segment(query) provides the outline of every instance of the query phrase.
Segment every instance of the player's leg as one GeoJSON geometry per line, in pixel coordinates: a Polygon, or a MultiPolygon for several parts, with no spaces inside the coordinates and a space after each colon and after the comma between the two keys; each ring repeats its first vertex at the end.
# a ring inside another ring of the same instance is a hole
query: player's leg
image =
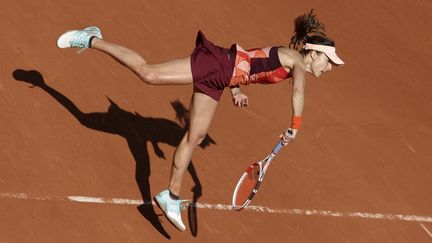
{"type": "Polygon", "coordinates": [[[169,190],[164,190],[155,197],[157,203],[164,212],[167,217],[179,230],[184,231],[186,228],[182,221],[180,212],[181,202],[179,198],[175,198],[180,192],[183,177],[192,157],[193,151],[202,141],[206,135],[217,107],[218,102],[206,95],[199,93],[194,93],[191,103],[190,112],[191,115],[190,124],[188,131],[177,148],[174,155],[169,186],[169,190]]]}
{"type": "Polygon", "coordinates": [[[154,65],[148,64],[144,58],[134,51],[122,46],[108,42],[103,40],[101,31],[97,26],[92,26],[81,30],[72,30],[64,33],[57,39],[57,46],[60,48],[76,47],[85,49],[86,48],[93,48],[101,51],[111,56],[120,63],[127,67],[139,76],[144,81],[150,84],[189,84],[193,82],[191,67],[190,62],[190,57],[181,58],[154,65]]]}
{"type": "Polygon", "coordinates": [[[201,143],[206,136],[212,120],[213,120],[214,115],[217,108],[218,102],[206,95],[201,93],[194,93],[190,109],[190,126],[176,150],[174,156],[169,187],[170,191],[176,195],[180,194],[182,179],[192,157],[193,150],[201,143]]]}
{"type": "Polygon", "coordinates": [[[144,58],[136,52],[125,47],[102,40],[98,38],[93,38],[91,45],[93,48],[108,54],[138,75],[141,79],[147,83],[156,85],[161,84],[189,84],[193,82],[190,60],[190,57],[186,57],[172,60],[159,64],[152,65],[148,64],[144,58]]]}

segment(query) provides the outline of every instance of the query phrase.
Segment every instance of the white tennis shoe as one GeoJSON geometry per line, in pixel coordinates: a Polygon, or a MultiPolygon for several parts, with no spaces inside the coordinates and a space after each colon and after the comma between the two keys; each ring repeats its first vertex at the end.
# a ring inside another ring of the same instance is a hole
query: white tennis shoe
{"type": "Polygon", "coordinates": [[[65,48],[76,47],[80,48],[85,49],[90,47],[90,38],[93,37],[93,36],[103,40],[101,32],[99,28],[95,26],[91,26],[81,30],[71,30],[64,33],[58,38],[57,43],[57,47],[60,48],[65,48]]]}
{"type": "Polygon", "coordinates": [[[183,223],[181,218],[181,214],[180,210],[182,206],[182,204],[181,200],[174,200],[170,198],[168,190],[164,190],[157,195],[155,196],[155,200],[158,206],[161,208],[165,215],[168,219],[175,227],[181,231],[185,231],[186,229],[185,225],[183,223]]]}

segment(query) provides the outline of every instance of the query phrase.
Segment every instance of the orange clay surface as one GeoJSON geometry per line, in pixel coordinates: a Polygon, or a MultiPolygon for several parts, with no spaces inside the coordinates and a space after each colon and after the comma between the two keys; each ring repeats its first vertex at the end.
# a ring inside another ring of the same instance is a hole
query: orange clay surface
{"type": "Polygon", "coordinates": [[[266,1],[220,1],[216,0],[164,1],[157,0],[99,1],[0,0],[1,39],[0,46],[0,242],[209,242],[432,242],[432,176],[432,33],[432,2],[428,0],[411,1],[317,1],[270,0],[266,1]],[[170,224],[156,206],[125,203],[131,200],[150,201],[154,195],[167,186],[173,153],[184,131],[192,86],[151,86],[142,82],[131,72],[108,56],[93,50],[87,50],[80,54],[71,49],[59,50],[55,45],[58,35],[67,30],[96,25],[101,28],[105,39],[128,47],[140,53],[152,64],[191,54],[197,30],[202,30],[215,44],[226,47],[235,42],[246,48],[288,44],[293,30],[293,19],[315,7],[319,19],[326,24],[327,34],[336,41],[338,54],[347,64],[341,68],[335,68],[318,79],[308,75],[303,126],[295,142],[282,150],[274,160],[252,205],[284,210],[285,213],[260,212],[251,209],[240,212],[226,210],[223,205],[229,205],[234,186],[242,171],[253,162],[267,155],[291,120],[291,85],[288,81],[275,85],[255,85],[242,88],[249,98],[250,106],[242,110],[233,106],[228,90],[224,93],[205,144],[195,152],[192,166],[185,177],[181,197],[212,207],[181,211],[188,231],[181,233],[170,224]],[[373,214],[416,215],[425,217],[424,221],[405,221],[387,217],[374,219],[346,216],[345,212],[361,212],[373,214]],[[286,213],[292,209],[333,211],[341,213],[341,217],[286,213]],[[75,202],[66,199],[70,196],[97,198],[105,203],[75,202]],[[126,199],[122,204],[109,203],[112,198],[126,199]]]}

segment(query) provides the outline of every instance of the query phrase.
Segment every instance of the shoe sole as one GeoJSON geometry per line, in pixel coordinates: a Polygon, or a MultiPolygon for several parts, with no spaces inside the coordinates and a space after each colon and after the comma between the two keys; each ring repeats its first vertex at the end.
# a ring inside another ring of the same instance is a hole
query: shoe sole
{"type": "Polygon", "coordinates": [[[154,199],[154,200],[159,209],[163,212],[164,215],[172,225],[180,231],[182,232],[186,231],[186,228],[182,230],[183,229],[181,229],[173,222],[171,220],[167,215],[160,205],[159,204],[155,196],[154,199]]]}

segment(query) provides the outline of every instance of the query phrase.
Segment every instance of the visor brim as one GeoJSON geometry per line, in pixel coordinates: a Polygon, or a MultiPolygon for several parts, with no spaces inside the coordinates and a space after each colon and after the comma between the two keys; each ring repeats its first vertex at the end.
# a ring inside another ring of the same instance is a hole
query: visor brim
{"type": "Polygon", "coordinates": [[[345,64],[344,61],[341,60],[336,54],[337,53],[332,52],[334,53],[325,53],[332,63],[336,65],[341,65],[345,64]]]}

